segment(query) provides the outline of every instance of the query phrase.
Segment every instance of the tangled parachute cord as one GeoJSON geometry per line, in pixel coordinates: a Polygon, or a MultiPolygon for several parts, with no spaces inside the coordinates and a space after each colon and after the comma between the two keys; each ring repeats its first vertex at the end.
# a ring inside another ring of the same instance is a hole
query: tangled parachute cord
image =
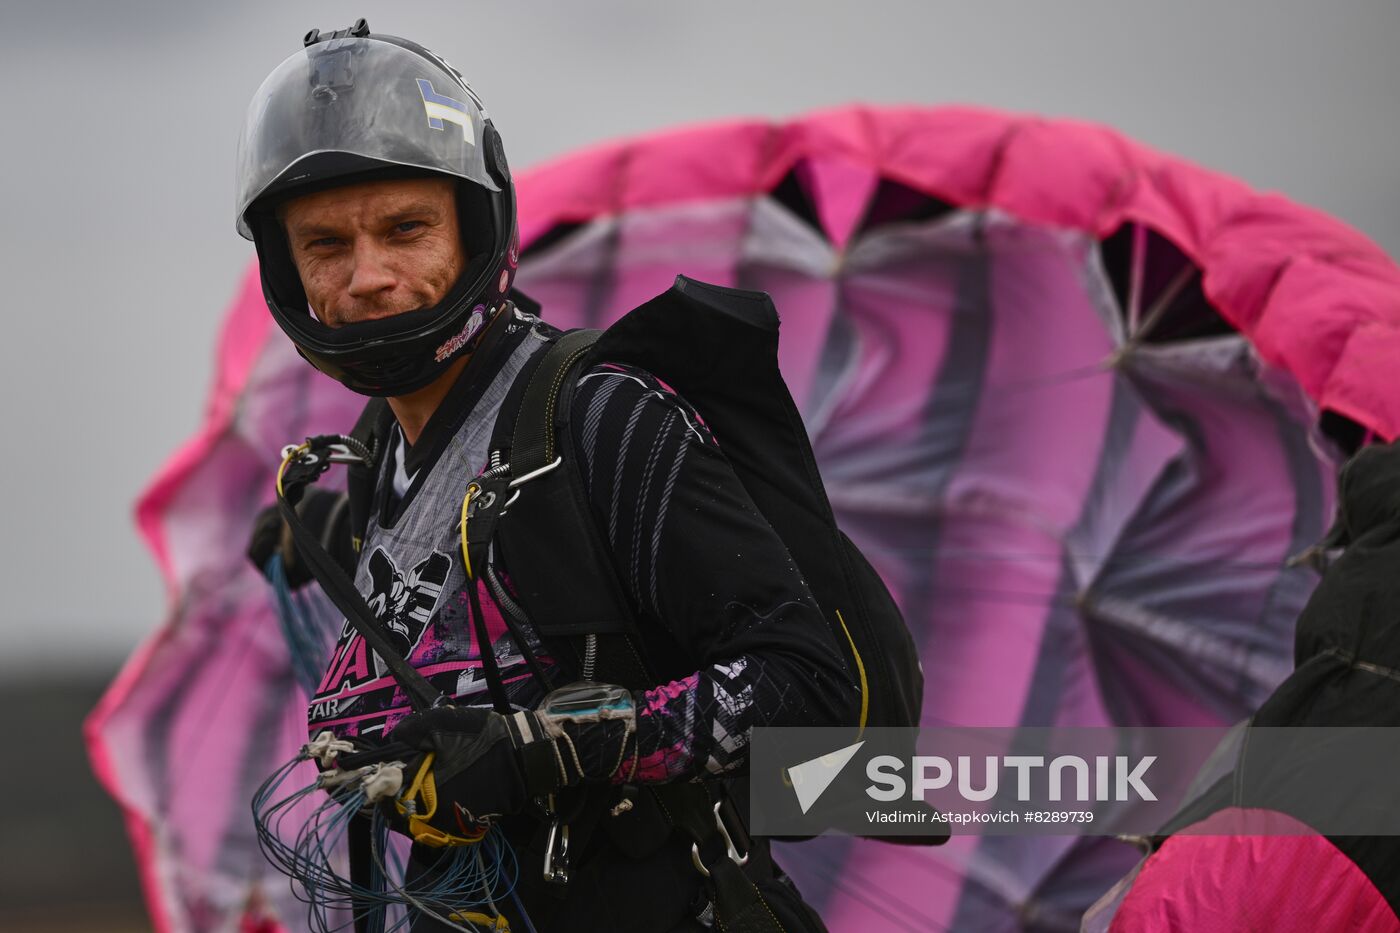
{"type": "Polygon", "coordinates": [[[447,848],[434,864],[423,869],[413,885],[397,885],[393,880],[396,875],[385,862],[385,842],[396,837],[390,834],[387,820],[381,811],[376,811],[374,830],[371,835],[372,855],[377,873],[406,904],[452,929],[465,931],[509,929],[498,909],[498,903],[510,897],[518,908],[530,933],[534,933],[534,929],[515,892],[519,876],[519,866],[515,854],[498,827],[493,825],[477,844],[447,848]],[[421,882],[431,876],[430,884],[421,882]]]}
{"type": "Polygon", "coordinates": [[[274,608],[289,652],[293,674],[298,684],[310,695],[314,694],[321,675],[329,661],[332,645],[325,634],[339,631],[339,617],[323,598],[315,596],[312,588],[292,589],[289,585],[282,556],[275,552],[265,565],[264,573],[272,588],[274,608]]]}
{"type": "Polygon", "coordinates": [[[403,785],[401,762],[381,762],[348,769],[331,768],[339,754],[353,752],[353,746],[324,732],[266,780],[255,793],[252,806],[258,842],[268,861],[289,878],[293,896],[308,905],[308,927],[315,933],[348,930],[361,918],[372,933],[393,933],[407,928],[415,913],[429,915],[453,930],[509,930],[497,906],[508,899],[521,906],[514,890],[520,873],[515,854],[498,827],[493,825],[476,844],[433,850],[422,848],[410,871],[407,838],[392,830],[384,808],[375,804],[398,795],[403,785]],[[347,840],[352,820],[367,808],[372,814],[370,836],[371,870],[367,885],[350,878],[347,840]],[[311,763],[314,759],[330,770],[313,773],[311,763]],[[429,864],[421,859],[430,853],[437,854],[429,864]]]}

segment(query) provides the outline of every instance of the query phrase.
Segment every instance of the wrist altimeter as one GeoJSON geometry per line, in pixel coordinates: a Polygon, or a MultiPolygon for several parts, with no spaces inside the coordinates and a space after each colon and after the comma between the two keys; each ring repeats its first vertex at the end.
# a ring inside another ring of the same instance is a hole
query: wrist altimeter
{"type": "Polygon", "coordinates": [[[548,694],[536,710],[518,712],[511,717],[511,728],[524,765],[527,784],[532,796],[547,796],[562,787],[577,783],[585,777],[598,777],[583,762],[599,759],[593,749],[580,749],[578,739],[584,731],[609,747],[601,757],[607,759],[613,769],[620,765],[631,737],[635,732],[635,705],[631,691],[621,686],[580,680],[559,688],[548,694]]]}

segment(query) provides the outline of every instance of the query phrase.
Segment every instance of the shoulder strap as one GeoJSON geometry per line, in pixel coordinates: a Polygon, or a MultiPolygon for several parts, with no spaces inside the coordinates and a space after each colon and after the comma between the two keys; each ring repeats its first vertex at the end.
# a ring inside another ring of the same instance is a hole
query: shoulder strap
{"type": "Polygon", "coordinates": [[[512,476],[517,479],[552,464],[558,455],[556,442],[557,430],[568,421],[568,403],[576,379],[574,370],[589,352],[601,334],[599,330],[577,330],[564,334],[548,349],[526,383],[514,424],[510,459],[512,476]]]}
{"type": "Polygon", "coordinates": [[[568,413],[579,370],[600,333],[596,331],[573,331],[557,339],[503,407],[502,416],[513,415],[515,421],[502,424],[510,431],[509,465],[514,493],[494,532],[521,601],[542,639],[632,633],[636,626],[619,577],[588,506],[582,476],[568,448],[568,413]]]}
{"type": "Polygon", "coordinates": [[[329,466],[331,453],[327,441],[335,437],[310,438],[310,448],[301,456],[291,461],[279,477],[277,502],[282,516],[290,530],[299,554],[328,597],[376,654],[382,659],[405,692],[416,711],[431,708],[447,699],[400,654],[380,629],[382,624],[350,578],[323,547],[317,537],[297,515],[294,505],[307,484],[314,481],[329,466]]]}
{"type": "Polygon", "coordinates": [[[377,462],[387,448],[386,437],[388,433],[386,423],[390,413],[387,401],[382,398],[371,398],[361,413],[350,433],[351,437],[359,441],[373,454],[372,462],[349,464],[347,476],[348,506],[353,549],[357,554],[360,550],[371,514],[377,462]]]}

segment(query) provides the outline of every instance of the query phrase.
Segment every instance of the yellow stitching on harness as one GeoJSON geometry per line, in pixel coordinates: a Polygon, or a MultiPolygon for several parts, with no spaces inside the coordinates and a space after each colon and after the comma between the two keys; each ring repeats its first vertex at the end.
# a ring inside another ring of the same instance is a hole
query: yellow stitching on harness
{"type": "Polygon", "coordinates": [[[839,610],[836,610],[836,616],[849,643],[856,665],[860,681],[861,703],[858,738],[863,733],[867,720],[869,702],[867,677],[861,656],[839,610]]]}
{"type": "Polygon", "coordinates": [[[591,349],[591,344],[571,353],[558,371],[551,386],[546,407],[545,463],[552,462],[554,458],[553,439],[553,433],[554,409],[558,394],[563,382],[564,378],[576,360],[591,349]]]}

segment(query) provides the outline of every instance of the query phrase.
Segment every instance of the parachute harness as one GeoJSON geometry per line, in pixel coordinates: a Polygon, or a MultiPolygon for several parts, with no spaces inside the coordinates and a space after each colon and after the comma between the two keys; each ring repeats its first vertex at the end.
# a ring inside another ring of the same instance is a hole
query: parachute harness
{"type": "MultiPolygon", "coordinates": [[[[308,905],[308,918],[313,931],[342,930],[365,920],[373,933],[406,929],[412,918],[409,908],[456,930],[510,930],[509,922],[496,905],[511,898],[529,929],[534,930],[514,890],[519,876],[515,854],[497,826],[481,820],[470,833],[457,835],[428,824],[439,806],[432,753],[424,754],[415,767],[396,756],[416,758],[416,753],[405,748],[362,749],[326,730],[302,747],[296,756],[262,783],[252,801],[258,842],[270,863],[290,877],[293,894],[308,905]],[[357,880],[347,866],[351,823],[361,813],[369,820],[370,878],[357,880]],[[407,837],[440,855],[428,865],[418,854],[409,866],[407,837]],[[315,778],[286,793],[290,781],[313,761],[320,768],[315,778]]],[[[284,448],[276,479],[277,498],[296,539],[299,523],[292,505],[302,490],[335,463],[372,463],[374,452],[355,437],[324,434],[284,448]]],[[[381,651],[369,637],[419,709],[443,705],[449,700],[391,651],[381,651]]],[[[289,595],[284,574],[273,574],[276,607],[285,630],[302,631],[308,622],[289,595]]],[[[355,606],[343,605],[349,593],[327,590],[327,596],[353,621],[355,606]]],[[[469,489],[463,512],[470,506],[473,489],[469,489]]]]}

